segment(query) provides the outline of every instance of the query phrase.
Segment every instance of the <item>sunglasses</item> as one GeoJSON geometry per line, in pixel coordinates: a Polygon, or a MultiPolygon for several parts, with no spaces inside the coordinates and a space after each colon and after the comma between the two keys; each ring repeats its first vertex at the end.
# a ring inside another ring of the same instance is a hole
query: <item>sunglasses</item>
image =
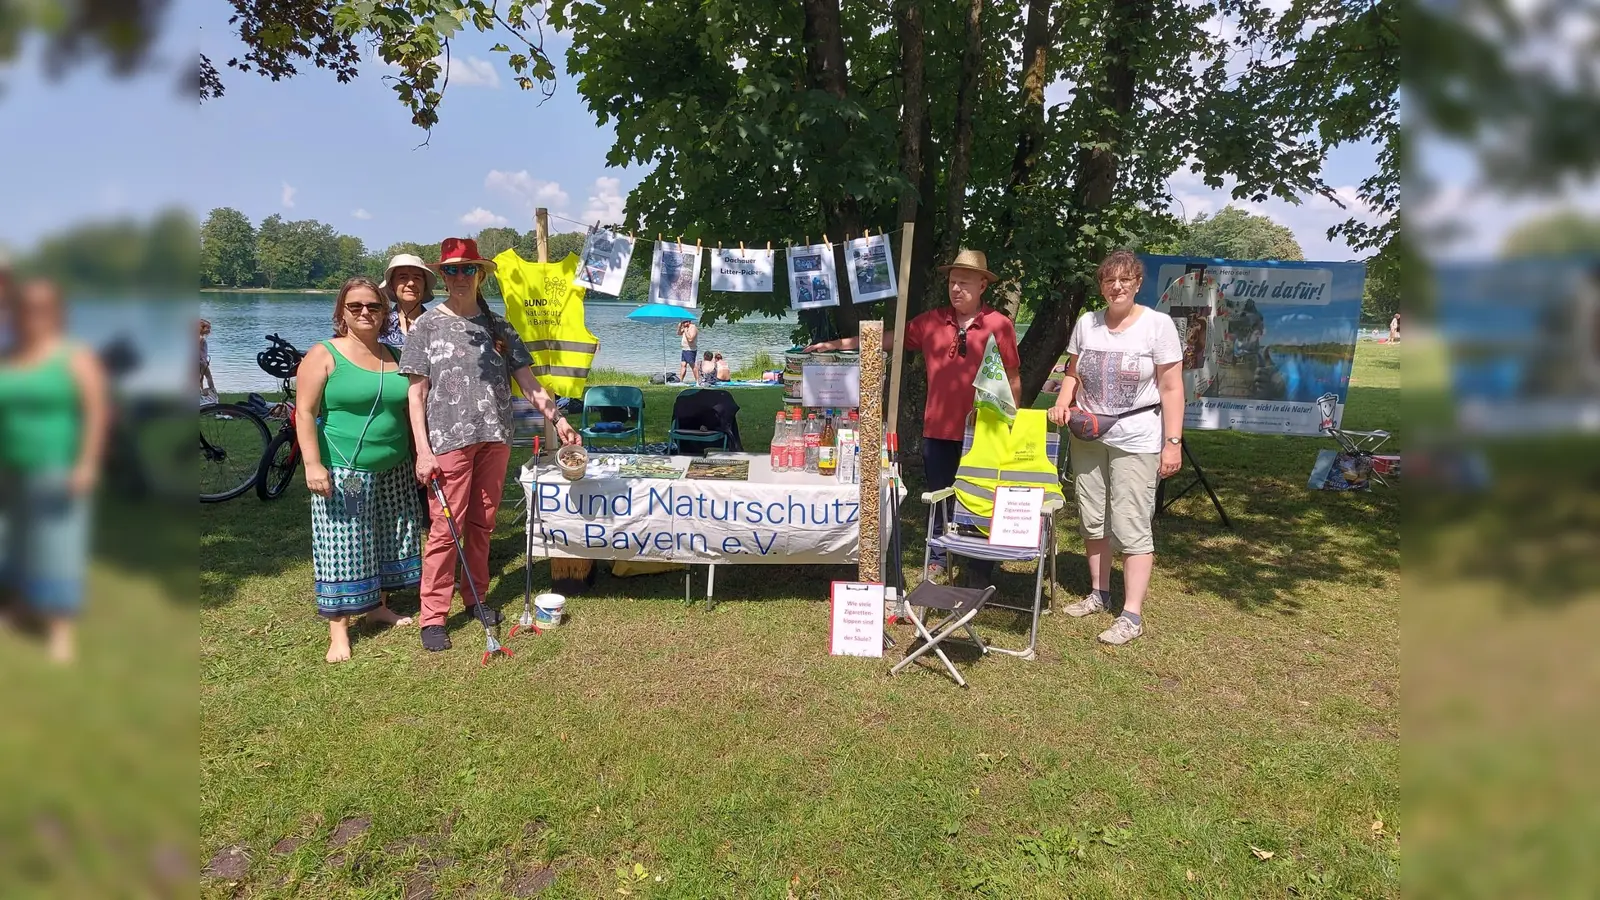
{"type": "Polygon", "coordinates": [[[441,272],[447,276],[472,276],[478,274],[480,267],[476,264],[450,264],[440,266],[441,272]]]}
{"type": "Polygon", "coordinates": [[[967,329],[962,328],[957,330],[956,337],[955,349],[958,356],[965,358],[968,352],[967,329]]]}
{"type": "Polygon", "coordinates": [[[345,311],[349,313],[358,314],[361,312],[367,312],[375,314],[381,313],[384,305],[380,302],[360,303],[346,303],[344,306],[345,311]]]}

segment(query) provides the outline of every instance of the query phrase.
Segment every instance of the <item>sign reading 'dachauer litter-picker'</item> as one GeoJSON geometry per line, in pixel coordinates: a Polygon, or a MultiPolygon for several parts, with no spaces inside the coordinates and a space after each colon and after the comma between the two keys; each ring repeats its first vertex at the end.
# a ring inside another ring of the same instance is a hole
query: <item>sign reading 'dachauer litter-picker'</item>
{"type": "Polygon", "coordinates": [[[1140,257],[1145,273],[1136,301],[1170,314],[1179,326],[1187,399],[1185,427],[1303,435],[1319,435],[1322,419],[1316,400],[1329,392],[1338,398],[1335,424],[1343,416],[1357,337],[1365,274],[1362,263],[1250,261],[1151,255],[1140,257]]]}
{"type": "Polygon", "coordinates": [[[544,551],[540,525],[548,536],[548,555],[560,557],[747,564],[842,564],[855,562],[858,547],[859,485],[830,486],[678,479],[587,478],[572,483],[551,472],[548,480],[524,481],[532,508],[533,546],[544,551]]]}

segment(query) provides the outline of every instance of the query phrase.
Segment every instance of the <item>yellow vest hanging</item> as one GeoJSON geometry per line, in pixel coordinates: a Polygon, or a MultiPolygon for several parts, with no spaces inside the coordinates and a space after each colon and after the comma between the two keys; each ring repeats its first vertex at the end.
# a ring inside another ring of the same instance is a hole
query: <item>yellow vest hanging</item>
{"type": "Polygon", "coordinates": [[[1044,488],[1045,505],[1049,507],[1052,498],[1064,505],[1064,496],[1056,463],[1049,453],[1046,410],[1018,409],[1014,426],[1009,427],[994,410],[978,408],[970,448],[961,458],[954,486],[957,498],[963,507],[974,516],[986,520],[993,517],[995,488],[1001,485],[1044,488]]]}
{"type": "Polygon", "coordinates": [[[581,398],[598,346],[598,339],[587,329],[584,319],[585,289],[573,284],[580,258],[575,253],[558,262],[541,264],[528,262],[509,249],[495,257],[496,271],[510,324],[515,328],[533,359],[532,371],[547,391],[556,396],[581,398]]]}

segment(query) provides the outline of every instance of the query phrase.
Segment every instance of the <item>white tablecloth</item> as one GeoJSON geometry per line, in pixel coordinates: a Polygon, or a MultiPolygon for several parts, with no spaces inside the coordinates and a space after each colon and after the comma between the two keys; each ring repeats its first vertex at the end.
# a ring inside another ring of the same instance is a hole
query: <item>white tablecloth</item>
{"type": "MultiPolygon", "coordinates": [[[[804,473],[772,472],[767,454],[719,454],[711,458],[749,460],[749,481],[630,478],[601,474],[570,483],[548,458],[525,465],[519,475],[529,507],[528,525],[534,554],[570,558],[664,561],[707,564],[844,564],[856,562],[859,538],[859,484],[838,483],[836,478],[804,473]]],[[[669,462],[683,472],[689,457],[672,457],[669,462]]]]}

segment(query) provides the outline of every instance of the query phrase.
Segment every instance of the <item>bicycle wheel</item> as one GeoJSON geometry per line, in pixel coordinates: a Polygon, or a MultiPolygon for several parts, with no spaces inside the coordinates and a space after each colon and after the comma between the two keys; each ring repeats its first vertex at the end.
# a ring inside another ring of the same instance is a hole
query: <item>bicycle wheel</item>
{"type": "Polygon", "coordinates": [[[260,417],[246,408],[235,404],[213,404],[201,408],[199,415],[200,449],[200,502],[217,502],[229,500],[246,492],[256,481],[260,463],[270,440],[268,429],[260,417]]]}
{"type": "Polygon", "coordinates": [[[295,433],[291,430],[282,430],[274,437],[261,461],[256,483],[256,493],[261,500],[268,501],[281,497],[292,483],[300,462],[300,456],[295,440],[295,433]]]}

